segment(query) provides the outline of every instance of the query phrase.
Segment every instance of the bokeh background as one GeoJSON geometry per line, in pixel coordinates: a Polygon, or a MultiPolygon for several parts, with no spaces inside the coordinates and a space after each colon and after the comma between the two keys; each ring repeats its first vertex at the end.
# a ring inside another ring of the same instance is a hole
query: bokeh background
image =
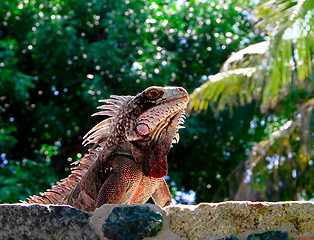
{"type": "Polygon", "coordinates": [[[173,85],[185,87],[192,96],[187,112],[186,129],[180,130],[180,142],[173,147],[168,157],[169,173],[166,177],[175,203],[193,203],[229,200],[313,200],[314,176],[314,93],[314,59],[314,13],[312,0],[261,0],[257,1],[219,0],[168,0],[162,1],[124,0],[1,0],[0,5],[0,203],[15,202],[43,191],[70,172],[70,163],[77,160],[87,153],[87,149],[81,146],[82,136],[101,119],[89,116],[96,111],[99,99],[108,98],[111,94],[122,95],[133,95],[152,85],[173,85]]]}

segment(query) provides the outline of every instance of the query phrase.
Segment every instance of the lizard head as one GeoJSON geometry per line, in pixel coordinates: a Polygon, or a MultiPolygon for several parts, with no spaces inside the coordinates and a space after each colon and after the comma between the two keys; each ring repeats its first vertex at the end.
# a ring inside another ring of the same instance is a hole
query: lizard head
{"type": "Polygon", "coordinates": [[[93,148],[89,149],[90,152],[103,153],[102,158],[105,154],[112,154],[108,149],[118,149],[118,152],[126,154],[132,154],[135,160],[141,167],[145,175],[156,178],[164,177],[167,173],[167,155],[173,143],[179,139],[178,131],[184,121],[184,117],[183,113],[189,99],[188,94],[184,88],[178,87],[157,87],[153,86],[146,89],[135,96],[123,96],[111,95],[111,99],[104,99],[99,101],[107,103],[97,108],[103,110],[92,115],[92,116],[101,115],[106,115],[110,117],[102,121],[92,128],[84,137],[83,145],[93,144],[93,148]],[[126,141],[131,144],[121,143],[126,141]]]}
{"type": "Polygon", "coordinates": [[[132,143],[132,154],[135,160],[141,165],[144,175],[156,178],[164,177],[167,173],[167,155],[171,147],[174,140],[177,141],[178,135],[178,130],[180,127],[180,123],[183,123],[184,117],[183,113],[189,99],[188,94],[184,88],[178,87],[154,87],[156,86],[148,88],[134,97],[129,103],[130,109],[130,118],[125,130],[125,134],[128,141],[132,143]]]}

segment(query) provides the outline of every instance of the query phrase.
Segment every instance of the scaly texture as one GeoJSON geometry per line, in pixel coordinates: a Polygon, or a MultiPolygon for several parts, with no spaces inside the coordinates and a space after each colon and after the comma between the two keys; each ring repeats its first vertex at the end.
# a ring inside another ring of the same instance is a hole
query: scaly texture
{"type": "Polygon", "coordinates": [[[178,87],[150,87],[135,96],[111,96],[111,99],[101,100],[107,104],[97,107],[103,110],[93,115],[108,115],[109,117],[92,128],[84,137],[83,145],[92,144],[88,154],[75,164],[70,175],[39,196],[32,196],[28,199],[28,203],[53,204],[67,204],[85,211],[92,211],[96,208],[106,203],[121,204],[125,203],[136,204],[144,203],[151,197],[158,204],[163,207],[171,204],[171,196],[167,185],[163,177],[167,174],[167,155],[173,143],[179,140],[178,130],[184,122],[183,112],[188,102],[188,95],[185,89],[178,87]]]}

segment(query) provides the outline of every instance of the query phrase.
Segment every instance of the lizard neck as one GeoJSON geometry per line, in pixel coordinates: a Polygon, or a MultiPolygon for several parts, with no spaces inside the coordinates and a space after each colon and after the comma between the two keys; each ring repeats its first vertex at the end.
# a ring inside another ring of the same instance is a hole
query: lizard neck
{"type": "Polygon", "coordinates": [[[120,141],[114,148],[111,153],[110,156],[117,155],[122,155],[129,156],[133,158],[131,148],[131,143],[127,141],[120,141]]]}
{"type": "Polygon", "coordinates": [[[131,143],[127,140],[126,135],[125,137],[126,126],[129,126],[128,122],[129,118],[126,116],[124,116],[128,114],[121,114],[116,116],[114,120],[114,124],[112,127],[110,134],[105,143],[100,151],[100,155],[98,159],[103,162],[107,160],[109,156],[118,155],[124,155],[132,157],[131,143]]]}

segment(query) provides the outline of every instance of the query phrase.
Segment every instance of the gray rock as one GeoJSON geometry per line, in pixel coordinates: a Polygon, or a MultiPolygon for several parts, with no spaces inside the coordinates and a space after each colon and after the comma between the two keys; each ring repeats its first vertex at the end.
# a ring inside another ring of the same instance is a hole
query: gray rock
{"type": "Polygon", "coordinates": [[[151,237],[156,236],[162,227],[162,215],[158,212],[152,212],[148,206],[143,206],[135,205],[137,206],[119,207],[115,207],[112,211],[105,223],[103,225],[103,231],[104,235],[110,240],[140,240],[146,237],[151,237]]]}
{"type": "Polygon", "coordinates": [[[38,205],[2,204],[0,210],[0,240],[21,240],[25,239],[29,240],[54,239],[58,240],[61,239],[99,239],[89,224],[88,221],[90,214],[68,206],[38,205]]]}
{"type": "Polygon", "coordinates": [[[162,240],[166,239],[177,240],[196,240],[200,239],[213,240],[257,240],[261,239],[292,240],[314,240],[314,202],[234,202],[204,203],[195,206],[187,205],[172,205],[163,209],[154,204],[130,205],[106,204],[90,213],[83,212],[69,206],[45,205],[0,204],[0,240],[67,239],[79,240],[90,239],[99,239],[103,240],[112,239],[141,239],[162,240]]]}
{"type": "Polygon", "coordinates": [[[217,239],[218,240],[240,240],[236,237],[234,236],[230,236],[228,237],[217,239]]]}

